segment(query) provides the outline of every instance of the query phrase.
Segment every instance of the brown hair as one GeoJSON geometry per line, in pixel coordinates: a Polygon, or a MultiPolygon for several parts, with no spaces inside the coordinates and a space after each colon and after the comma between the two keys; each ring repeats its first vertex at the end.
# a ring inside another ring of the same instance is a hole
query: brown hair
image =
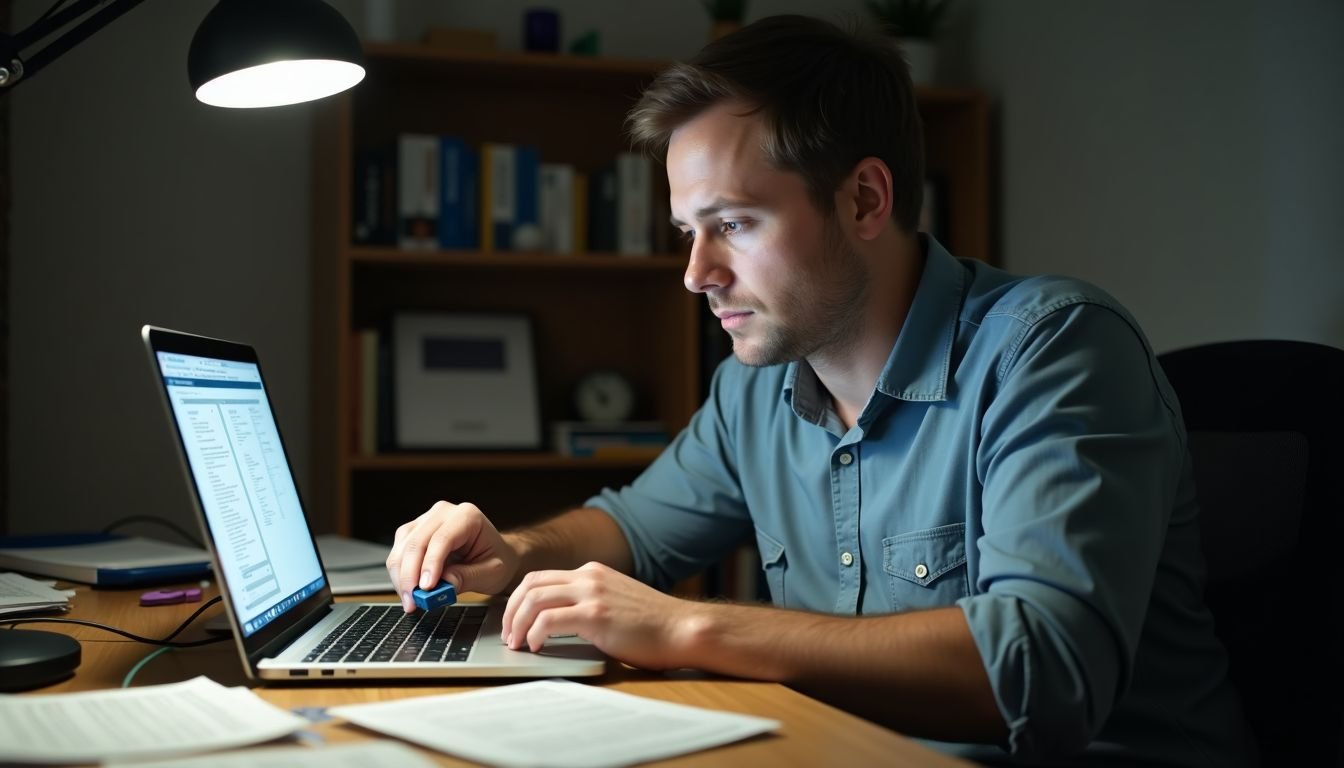
{"type": "Polygon", "coordinates": [[[885,161],[893,176],[893,218],[904,231],[915,232],[921,207],[924,176],[924,154],[922,126],[908,69],[898,52],[885,40],[853,35],[824,20],[796,15],[781,15],[762,19],[708,45],[689,61],[675,64],[657,76],[627,116],[626,126],[634,143],[661,156],[665,155],[672,132],[708,108],[724,100],[742,100],[764,115],[769,136],[763,149],[772,165],[802,175],[814,204],[825,213],[833,212],[834,191],[859,160],[872,156],[885,161]]]}

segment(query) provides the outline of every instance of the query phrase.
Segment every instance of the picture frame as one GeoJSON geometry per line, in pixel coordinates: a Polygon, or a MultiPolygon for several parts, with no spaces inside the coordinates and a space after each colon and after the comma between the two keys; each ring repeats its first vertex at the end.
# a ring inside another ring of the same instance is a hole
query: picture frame
{"type": "Polygon", "coordinates": [[[395,444],[399,450],[539,450],[543,445],[531,320],[524,314],[489,314],[402,312],[392,317],[392,331],[395,444]]]}

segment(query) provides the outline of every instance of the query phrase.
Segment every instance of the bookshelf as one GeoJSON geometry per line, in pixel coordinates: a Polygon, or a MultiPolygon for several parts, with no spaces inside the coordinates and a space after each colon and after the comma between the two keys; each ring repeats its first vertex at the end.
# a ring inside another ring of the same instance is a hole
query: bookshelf
{"type": "MultiPolygon", "coordinates": [[[[663,62],[512,53],[466,54],[409,44],[367,45],[368,75],[363,85],[321,106],[315,117],[312,331],[312,477],[309,504],[317,528],[373,540],[389,540],[397,526],[441,499],[476,502],[502,529],[576,505],[606,485],[629,483],[648,462],[634,457],[584,459],[537,451],[361,454],[351,436],[355,420],[352,337],[358,330],[381,325],[391,313],[404,310],[525,313],[532,319],[543,436],[553,420],[575,418],[570,402],[574,383],[591,370],[615,367],[633,383],[639,403],[632,419],[662,421],[672,435],[687,423],[703,397],[702,300],[682,287],[685,256],[667,222],[667,185],[660,166],[654,165],[654,255],[641,257],[604,253],[553,254],[528,252],[414,251],[352,243],[352,190],[355,155],[369,148],[393,144],[400,133],[454,134],[473,146],[488,141],[534,145],[544,161],[567,162],[584,172],[602,166],[628,147],[621,129],[625,113],[663,62]]],[[[940,180],[949,246],[959,255],[989,258],[987,106],[983,95],[970,90],[919,91],[927,123],[930,171],[940,180]]]]}

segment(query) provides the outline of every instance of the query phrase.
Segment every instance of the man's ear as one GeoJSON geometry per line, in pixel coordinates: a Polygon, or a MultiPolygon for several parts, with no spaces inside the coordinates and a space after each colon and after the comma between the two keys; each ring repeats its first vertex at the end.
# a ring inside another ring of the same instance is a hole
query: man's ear
{"type": "Polygon", "coordinates": [[[889,224],[891,219],[893,186],[891,173],[885,162],[875,157],[867,157],[857,163],[842,188],[850,197],[848,210],[852,211],[854,218],[852,224],[855,233],[860,239],[869,240],[876,238],[889,224]]]}

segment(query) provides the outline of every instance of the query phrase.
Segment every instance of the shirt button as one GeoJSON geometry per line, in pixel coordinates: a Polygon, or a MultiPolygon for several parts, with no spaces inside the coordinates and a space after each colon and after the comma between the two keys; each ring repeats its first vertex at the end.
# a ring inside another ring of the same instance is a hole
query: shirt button
{"type": "Polygon", "coordinates": [[[853,459],[852,455],[847,452],[840,454],[838,458],[839,462],[843,465],[848,465],[852,463],[853,459]]]}
{"type": "Polygon", "coordinates": [[[917,578],[924,579],[928,574],[928,569],[926,565],[922,563],[915,565],[914,573],[917,578]]]}
{"type": "Polygon", "coordinates": [[[854,560],[852,554],[848,552],[844,552],[841,556],[841,561],[844,566],[851,566],[854,560]]]}

